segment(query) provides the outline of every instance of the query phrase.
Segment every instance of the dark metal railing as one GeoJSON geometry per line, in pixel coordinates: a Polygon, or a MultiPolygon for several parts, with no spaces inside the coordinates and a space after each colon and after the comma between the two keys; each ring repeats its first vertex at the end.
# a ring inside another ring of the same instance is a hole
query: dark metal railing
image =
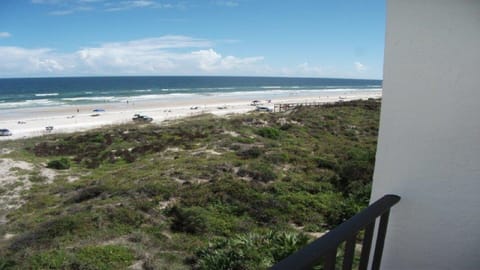
{"type": "Polygon", "coordinates": [[[280,270],[311,269],[316,266],[323,264],[323,270],[335,270],[337,261],[337,251],[339,246],[345,242],[344,249],[342,267],[343,270],[352,269],[355,256],[355,248],[358,234],[364,229],[364,234],[358,269],[363,270],[367,269],[371,255],[372,243],[376,221],[379,216],[380,218],[373,254],[373,259],[371,263],[371,270],[380,270],[380,266],[388,222],[390,210],[392,206],[399,202],[400,197],[396,195],[386,195],[381,198],[362,211],[338,226],[310,244],[284,259],[272,267],[271,270],[280,270]]]}

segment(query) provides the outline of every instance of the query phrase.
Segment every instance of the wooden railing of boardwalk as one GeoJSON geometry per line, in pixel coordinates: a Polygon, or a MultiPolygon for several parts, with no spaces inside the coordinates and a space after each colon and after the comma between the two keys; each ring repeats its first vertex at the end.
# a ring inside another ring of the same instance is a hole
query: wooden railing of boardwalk
{"type": "Polygon", "coordinates": [[[295,108],[304,106],[315,107],[319,107],[325,104],[326,103],[318,102],[305,102],[303,103],[286,103],[274,104],[274,112],[282,112],[290,110],[295,108]]]}

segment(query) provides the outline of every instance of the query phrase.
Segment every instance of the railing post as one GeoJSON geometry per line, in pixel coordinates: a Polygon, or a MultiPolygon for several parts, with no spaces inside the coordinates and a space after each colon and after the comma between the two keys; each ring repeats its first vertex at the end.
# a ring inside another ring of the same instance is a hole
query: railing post
{"type": "Polygon", "coordinates": [[[359,270],[367,270],[368,266],[369,257],[370,257],[371,246],[373,235],[375,223],[375,221],[374,221],[366,227],[364,235],[360,259],[359,270]]]}
{"type": "Polygon", "coordinates": [[[395,195],[386,195],[373,203],[368,207],[345,222],[303,248],[272,266],[271,270],[302,270],[310,269],[323,261],[324,270],[335,269],[336,259],[336,253],[339,246],[346,241],[342,269],[347,270],[352,269],[355,253],[356,237],[359,231],[365,230],[359,266],[359,270],[366,270],[368,266],[372,245],[372,240],[374,232],[376,219],[381,216],[380,221],[373,259],[372,265],[372,269],[379,270],[388,222],[390,208],[400,200],[400,197],[395,195]]]}
{"type": "Polygon", "coordinates": [[[386,211],[382,216],[381,215],[377,237],[372,265],[372,270],[379,270],[384,246],[384,240],[385,240],[388,223],[389,215],[390,211],[386,211]]]}
{"type": "Polygon", "coordinates": [[[345,248],[343,263],[342,268],[344,270],[348,270],[352,269],[355,250],[355,248],[357,235],[356,233],[346,241],[345,248]]]}
{"type": "Polygon", "coordinates": [[[324,263],[323,264],[324,270],[335,270],[336,259],[337,247],[334,247],[336,248],[326,254],[324,259],[324,263]]]}

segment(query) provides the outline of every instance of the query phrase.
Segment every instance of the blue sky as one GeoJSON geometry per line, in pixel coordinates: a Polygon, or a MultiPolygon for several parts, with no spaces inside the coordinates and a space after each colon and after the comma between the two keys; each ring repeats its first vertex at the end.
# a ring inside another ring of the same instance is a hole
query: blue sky
{"type": "Polygon", "coordinates": [[[382,75],[385,22],[385,0],[367,0],[295,0],[187,0],[183,1],[165,0],[1,0],[0,5],[0,77],[88,76],[93,75],[230,75],[363,78],[381,79],[382,75]]]}

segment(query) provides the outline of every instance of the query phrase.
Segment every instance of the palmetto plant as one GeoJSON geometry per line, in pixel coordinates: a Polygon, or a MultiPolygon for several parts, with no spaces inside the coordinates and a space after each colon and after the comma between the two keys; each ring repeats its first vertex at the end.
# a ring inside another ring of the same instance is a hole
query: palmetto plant
{"type": "Polygon", "coordinates": [[[207,247],[197,251],[197,269],[236,269],[240,270],[255,269],[265,269],[297,250],[308,242],[308,238],[306,235],[294,232],[276,231],[268,231],[264,233],[251,233],[239,235],[229,238],[223,238],[212,241],[207,247]]]}

